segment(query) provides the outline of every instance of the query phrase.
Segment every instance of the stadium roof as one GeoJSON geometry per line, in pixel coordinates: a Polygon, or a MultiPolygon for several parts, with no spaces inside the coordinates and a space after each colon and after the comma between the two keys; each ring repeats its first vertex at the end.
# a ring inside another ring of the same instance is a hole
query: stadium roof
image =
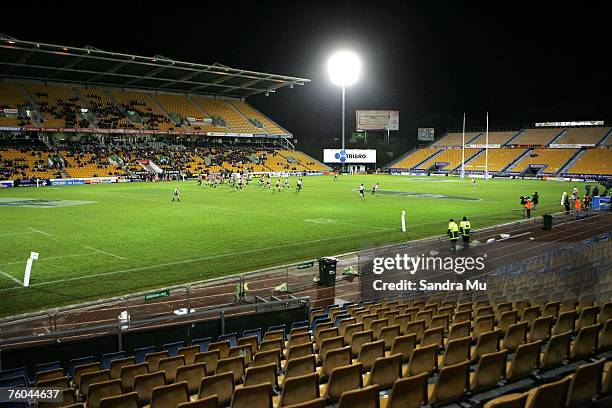
{"type": "Polygon", "coordinates": [[[91,46],[86,46],[82,48],[24,41],[0,34],[0,77],[49,81],[81,83],[95,85],[131,88],[144,88],[169,91],[187,92],[237,97],[245,97],[262,93],[269,94],[280,88],[306,84],[309,79],[231,68],[220,64],[207,65],[178,61],[159,55],[148,57],[104,51],[91,46]]]}

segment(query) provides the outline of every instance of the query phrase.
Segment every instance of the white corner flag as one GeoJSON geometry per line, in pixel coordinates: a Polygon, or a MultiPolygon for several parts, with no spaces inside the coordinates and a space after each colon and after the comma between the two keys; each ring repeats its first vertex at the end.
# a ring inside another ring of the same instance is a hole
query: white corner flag
{"type": "Polygon", "coordinates": [[[31,254],[27,261],[25,271],[23,286],[28,288],[30,279],[32,265],[33,261],[38,259],[39,255],[39,253],[35,252],[31,252],[31,254]]]}
{"type": "Polygon", "coordinates": [[[404,210],[402,210],[401,218],[402,232],[406,233],[406,226],[405,217],[406,211],[404,210]]]}

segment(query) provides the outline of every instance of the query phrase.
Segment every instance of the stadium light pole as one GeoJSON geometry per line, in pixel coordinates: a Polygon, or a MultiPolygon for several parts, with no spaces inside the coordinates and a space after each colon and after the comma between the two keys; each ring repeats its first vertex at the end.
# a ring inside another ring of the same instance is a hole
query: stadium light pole
{"type": "MultiPolygon", "coordinates": [[[[342,150],[345,150],[345,111],[346,87],[355,83],[359,76],[361,68],[361,62],[358,56],[354,53],[350,51],[339,51],[333,54],[332,54],[328,61],[328,69],[331,81],[335,84],[342,87],[342,150]]],[[[344,162],[342,162],[342,170],[344,170],[344,162]]]]}

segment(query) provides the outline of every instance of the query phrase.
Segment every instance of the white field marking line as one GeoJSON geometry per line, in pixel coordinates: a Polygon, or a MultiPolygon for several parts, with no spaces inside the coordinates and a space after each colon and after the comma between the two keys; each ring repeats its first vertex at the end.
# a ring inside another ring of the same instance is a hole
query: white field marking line
{"type": "MultiPolygon", "coordinates": [[[[210,209],[224,211],[230,211],[244,213],[248,213],[277,218],[280,217],[295,219],[293,217],[282,214],[276,214],[231,208],[213,206],[209,206],[203,203],[198,202],[194,203],[189,203],[210,209]]],[[[503,214],[508,214],[507,210],[478,214],[470,216],[471,219],[479,219],[482,217],[488,217],[503,214]]],[[[426,225],[439,224],[444,225],[445,217],[440,221],[431,221],[422,223],[410,224],[407,225],[408,228],[412,228],[426,225]]],[[[152,200],[144,199],[137,195],[131,195],[135,201],[160,203],[160,200],[152,200]]],[[[558,206],[558,204],[549,203],[551,204],[544,204],[540,205],[540,210],[543,210],[558,206]]],[[[364,227],[373,228],[379,228],[383,231],[392,231],[397,229],[395,228],[386,228],[368,225],[363,225],[364,227]]],[[[106,196],[115,197],[115,194],[101,193],[98,192],[97,194],[106,196]]],[[[85,192],[94,194],[96,192],[90,191],[85,192]]],[[[345,224],[354,226],[354,224],[347,223],[345,224]]],[[[517,211],[523,211],[523,209],[517,209],[517,211]]],[[[487,200],[480,199],[480,201],[485,201],[487,200]]],[[[494,223],[490,226],[496,226],[494,223]]],[[[408,211],[406,215],[410,215],[408,211]]],[[[511,221],[511,223],[516,221],[517,220],[511,221]]],[[[397,228],[398,232],[401,229],[397,228]]],[[[354,188],[353,191],[357,191],[354,188]]],[[[499,224],[502,226],[505,224],[499,224]]]]}
{"type": "MultiPolygon", "coordinates": [[[[266,250],[266,248],[262,248],[239,252],[222,254],[211,256],[191,259],[183,260],[160,264],[134,268],[97,274],[88,275],[50,281],[41,282],[29,286],[40,286],[58,283],[81,280],[94,277],[107,276],[121,273],[139,271],[153,269],[160,267],[171,266],[181,264],[226,257],[226,256],[239,255],[250,253],[254,253],[266,250]]],[[[305,241],[281,245],[276,248],[280,248],[326,241],[333,239],[345,238],[357,236],[361,236],[369,233],[363,233],[361,234],[350,234],[315,240],[305,241]]],[[[5,288],[0,289],[0,293],[17,289],[15,288],[5,288]]],[[[430,223],[423,223],[419,225],[432,224],[430,223]]],[[[481,214],[482,217],[487,214],[481,214]]],[[[437,249],[443,246],[441,244],[437,249]]]]}
{"type": "Polygon", "coordinates": [[[0,269],[0,274],[10,279],[19,284],[20,287],[24,284],[19,280],[11,275],[5,272],[0,269]]]}
{"type": "MultiPolygon", "coordinates": [[[[42,257],[37,260],[37,263],[50,260],[60,259],[65,258],[82,256],[96,254],[99,252],[95,251],[94,252],[80,253],[75,254],[63,255],[51,257],[42,257]]],[[[21,260],[23,261],[16,261],[0,264],[0,266],[5,266],[17,264],[22,264],[26,262],[26,260],[21,260]]]]}
{"type": "Polygon", "coordinates": [[[50,234],[36,229],[29,227],[27,227],[25,228],[33,232],[34,232],[50,237],[54,236],[50,234]]]}
{"type": "MultiPolygon", "coordinates": [[[[139,271],[153,269],[160,267],[170,266],[218,258],[235,255],[240,255],[262,251],[267,248],[262,248],[260,249],[255,249],[242,252],[229,253],[199,258],[177,261],[173,262],[134,268],[123,270],[107,272],[99,274],[95,274],[51,281],[40,282],[29,286],[39,286],[70,281],[75,281],[88,278],[112,275],[120,273],[139,271]]],[[[280,245],[279,247],[289,247],[293,246],[326,241],[333,239],[344,238],[357,236],[361,236],[364,234],[350,234],[346,235],[315,240],[280,245]]],[[[0,289],[0,293],[16,289],[14,288],[5,288],[0,289]]],[[[439,245],[434,248],[440,248],[444,247],[443,245],[439,245]]],[[[422,225],[431,223],[423,223],[422,225]]]]}
{"type": "Polygon", "coordinates": [[[83,245],[84,248],[90,249],[98,253],[104,254],[118,259],[127,260],[127,258],[116,255],[105,251],[103,251],[93,247],[83,245]]]}
{"type": "MultiPolygon", "coordinates": [[[[35,284],[31,284],[30,287],[46,285],[80,280],[104,276],[108,276],[123,273],[140,271],[195,262],[238,255],[242,255],[250,253],[255,253],[268,250],[270,248],[259,248],[241,252],[237,252],[221,254],[204,257],[182,260],[147,266],[131,268],[127,269],[102,273],[79,276],[71,278],[40,282],[35,284]]],[[[303,241],[275,246],[275,248],[279,248],[290,247],[307,244],[358,236],[362,236],[369,233],[361,233],[359,234],[350,234],[318,239],[317,240],[303,241]]],[[[16,288],[2,288],[0,292],[5,292],[16,288]]]]}
{"type": "MultiPolygon", "coordinates": [[[[282,214],[262,212],[244,209],[240,209],[207,205],[204,203],[198,202],[190,203],[190,205],[196,205],[208,209],[226,212],[228,211],[233,212],[258,215],[275,218],[276,219],[280,217],[288,219],[294,220],[295,218],[291,216],[282,214]]],[[[361,227],[366,228],[378,229],[382,231],[390,231],[394,229],[392,229],[369,225],[360,224],[361,227]]],[[[135,200],[143,202],[151,202],[158,203],[158,200],[143,199],[139,197],[135,200]]],[[[356,225],[347,222],[335,221],[334,223],[349,225],[354,227],[356,225]]],[[[110,196],[114,196],[113,194],[109,194],[97,193],[100,195],[110,196]]]]}
{"type": "Polygon", "coordinates": [[[2,236],[6,236],[17,235],[32,234],[36,232],[32,231],[29,231],[27,232],[20,232],[6,233],[0,234],[0,238],[2,236]]]}

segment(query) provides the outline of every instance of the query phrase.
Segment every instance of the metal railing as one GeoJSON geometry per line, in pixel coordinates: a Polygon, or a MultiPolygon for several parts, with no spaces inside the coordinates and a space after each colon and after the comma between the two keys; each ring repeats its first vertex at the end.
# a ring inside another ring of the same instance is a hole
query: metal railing
{"type": "Polygon", "coordinates": [[[0,339],[0,346],[5,347],[28,343],[43,343],[51,341],[56,342],[71,340],[95,335],[110,334],[116,335],[120,351],[122,347],[122,337],[125,333],[142,329],[197,322],[212,319],[220,319],[221,334],[225,334],[225,320],[233,315],[305,307],[308,311],[310,307],[310,299],[306,297],[294,297],[284,300],[269,301],[261,303],[247,303],[235,306],[216,307],[211,309],[194,311],[188,314],[180,315],[171,314],[143,319],[133,319],[130,315],[126,315],[124,319],[116,319],[115,321],[96,324],[81,324],[76,327],[64,328],[57,330],[57,324],[53,322],[53,315],[47,331],[39,333],[0,339]]]}

